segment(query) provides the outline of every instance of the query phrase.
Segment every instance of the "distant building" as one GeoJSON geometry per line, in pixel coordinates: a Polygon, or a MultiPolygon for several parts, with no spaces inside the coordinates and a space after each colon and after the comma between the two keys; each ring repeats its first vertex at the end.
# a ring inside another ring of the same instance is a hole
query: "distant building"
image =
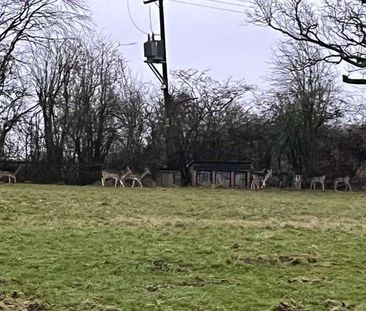
{"type": "Polygon", "coordinates": [[[186,166],[190,169],[191,177],[191,186],[220,186],[230,188],[246,188],[250,187],[251,172],[253,167],[251,161],[241,161],[237,162],[231,161],[192,161],[186,166]]]}

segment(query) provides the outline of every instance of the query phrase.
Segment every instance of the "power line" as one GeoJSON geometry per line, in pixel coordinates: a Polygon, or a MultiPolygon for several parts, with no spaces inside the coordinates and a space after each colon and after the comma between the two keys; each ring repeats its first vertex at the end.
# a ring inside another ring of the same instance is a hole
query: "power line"
{"type": "Polygon", "coordinates": [[[223,11],[234,13],[238,13],[243,14],[244,12],[242,11],[230,9],[223,8],[211,6],[206,5],[202,4],[191,3],[189,2],[178,0],[170,0],[170,1],[183,4],[194,6],[207,8],[214,9],[218,10],[223,11]]]}
{"type": "MultiPolygon", "coordinates": [[[[234,3],[225,1],[217,0],[206,0],[204,1],[208,1],[217,3],[229,5],[241,7],[244,7],[243,4],[234,3]]],[[[242,2],[241,0],[240,2],[242,2]]]]}
{"type": "Polygon", "coordinates": [[[151,33],[154,33],[152,25],[152,20],[151,11],[151,7],[149,4],[149,20],[151,33]]]}
{"type": "Polygon", "coordinates": [[[148,35],[148,33],[144,31],[140,28],[138,27],[133,18],[131,12],[130,7],[129,0],[127,0],[127,7],[130,19],[132,23],[135,27],[138,30],[142,33],[148,35]]]}

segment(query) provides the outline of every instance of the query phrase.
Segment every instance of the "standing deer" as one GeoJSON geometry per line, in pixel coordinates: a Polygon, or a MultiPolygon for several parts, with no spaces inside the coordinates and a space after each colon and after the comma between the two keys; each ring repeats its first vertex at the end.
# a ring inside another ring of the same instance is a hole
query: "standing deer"
{"type": "Polygon", "coordinates": [[[0,179],[4,177],[8,177],[8,183],[11,183],[11,179],[13,179],[14,183],[16,183],[16,176],[20,170],[22,166],[23,165],[19,165],[15,172],[5,171],[0,171],[0,179]]]}
{"type": "Polygon", "coordinates": [[[294,185],[295,189],[301,190],[302,184],[302,175],[298,174],[295,174],[294,179],[294,185]]]}
{"type": "Polygon", "coordinates": [[[124,187],[123,180],[125,180],[127,176],[129,176],[132,172],[128,166],[126,170],[127,171],[118,171],[102,170],[102,175],[101,182],[103,187],[105,184],[105,180],[110,179],[114,179],[115,181],[115,187],[117,187],[117,183],[120,182],[121,186],[124,187]]]}
{"type": "Polygon", "coordinates": [[[260,176],[257,174],[252,174],[251,189],[252,190],[260,189],[260,182],[261,184],[260,176]]]}
{"type": "Polygon", "coordinates": [[[345,190],[349,189],[349,191],[352,191],[350,183],[350,177],[348,176],[344,176],[346,177],[339,177],[334,180],[334,188],[336,192],[337,190],[338,183],[342,183],[346,186],[345,190]]]}
{"type": "Polygon", "coordinates": [[[321,175],[323,176],[312,177],[311,180],[310,186],[310,190],[315,190],[316,188],[316,183],[320,183],[322,187],[323,192],[325,189],[325,184],[324,186],[325,180],[325,175],[321,175]]]}
{"type": "Polygon", "coordinates": [[[268,169],[270,170],[264,170],[261,172],[256,172],[252,174],[252,178],[251,187],[252,190],[265,188],[266,186],[266,182],[268,179],[268,178],[272,176],[272,169],[268,169]]]}
{"type": "Polygon", "coordinates": [[[136,181],[138,183],[140,187],[143,187],[142,182],[143,178],[148,175],[150,174],[151,176],[151,171],[147,168],[146,167],[144,171],[140,176],[132,174],[126,177],[126,180],[131,180],[133,181],[132,186],[133,189],[136,181]]]}

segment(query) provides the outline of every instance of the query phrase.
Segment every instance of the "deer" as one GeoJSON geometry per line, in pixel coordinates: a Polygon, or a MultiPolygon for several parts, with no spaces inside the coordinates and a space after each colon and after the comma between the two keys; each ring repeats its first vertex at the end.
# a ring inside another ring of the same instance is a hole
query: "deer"
{"type": "Polygon", "coordinates": [[[266,187],[266,182],[268,179],[268,178],[272,176],[272,169],[268,169],[270,170],[263,170],[260,172],[256,172],[252,174],[251,190],[260,189],[262,189],[266,187]]]}
{"type": "Polygon", "coordinates": [[[341,177],[335,178],[334,183],[334,187],[335,191],[337,191],[337,187],[339,183],[343,183],[346,187],[345,190],[349,189],[349,191],[353,191],[352,190],[350,183],[350,177],[348,176],[344,176],[346,177],[341,177]]]}
{"type": "Polygon", "coordinates": [[[22,166],[23,165],[19,165],[15,172],[5,171],[1,171],[0,169],[0,179],[4,177],[8,177],[8,183],[12,183],[11,182],[12,179],[15,184],[16,182],[16,176],[20,170],[22,166]]]}
{"type": "Polygon", "coordinates": [[[143,173],[139,176],[137,175],[131,174],[125,178],[127,179],[125,180],[132,180],[132,188],[134,188],[136,182],[138,183],[140,187],[143,187],[142,182],[143,178],[148,175],[150,174],[151,176],[151,171],[147,168],[145,168],[143,173]]]}
{"type": "Polygon", "coordinates": [[[316,183],[320,183],[322,187],[323,192],[325,189],[325,184],[324,186],[325,180],[325,175],[321,175],[323,176],[312,177],[311,179],[310,186],[310,190],[315,190],[316,188],[316,183]]]}
{"type": "Polygon", "coordinates": [[[256,174],[252,174],[251,189],[252,190],[260,189],[260,182],[261,184],[260,176],[256,174]]]}
{"type": "Polygon", "coordinates": [[[301,190],[302,184],[302,175],[300,174],[295,174],[294,179],[294,185],[295,189],[301,190]]]}
{"type": "Polygon", "coordinates": [[[114,179],[115,181],[115,185],[113,186],[117,187],[118,182],[120,182],[121,186],[124,187],[123,179],[124,181],[128,175],[129,176],[132,172],[128,166],[127,167],[126,171],[118,171],[102,170],[102,175],[101,182],[103,187],[105,184],[105,180],[110,179],[114,179]]]}

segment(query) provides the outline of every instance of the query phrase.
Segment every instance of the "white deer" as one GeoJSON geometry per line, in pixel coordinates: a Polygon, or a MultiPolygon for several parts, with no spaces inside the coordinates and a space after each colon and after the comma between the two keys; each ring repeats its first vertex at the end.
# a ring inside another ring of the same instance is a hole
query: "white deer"
{"type": "Polygon", "coordinates": [[[125,178],[127,179],[125,180],[132,180],[132,188],[134,188],[136,182],[138,183],[140,187],[143,187],[142,182],[143,178],[148,175],[150,174],[151,176],[151,171],[147,168],[145,168],[143,173],[139,176],[137,175],[131,174],[125,178]]]}
{"type": "Polygon", "coordinates": [[[336,192],[337,190],[338,183],[342,183],[346,186],[346,190],[352,191],[352,189],[350,183],[350,177],[348,176],[344,176],[346,177],[339,177],[334,180],[334,188],[336,192]]]}
{"type": "Polygon", "coordinates": [[[8,177],[8,183],[12,183],[11,182],[12,179],[15,184],[16,182],[16,176],[20,170],[22,166],[23,165],[19,165],[15,172],[5,171],[0,171],[0,179],[4,177],[8,177]]]}
{"type": "Polygon", "coordinates": [[[118,182],[120,182],[121,186],[124,187],[123,179],[124,181],[128,175],[129,176],[132,172],[128,166],[126,170],[127,171],[116,171],[106,170],[102,170],[102,176],[101,180],[102,186],[104,186],[107,179],[114,179],[115,183],[115,187],[117,187],[118,182]]]}
{"type": "Polygon", "coordinates": [[[323,176],[312,177],[311,180],[310,186],[310,190],[315,190],[316,188],[316,183],[320,183],[322,187],[323,192],[325,189],[325,184],[324,186],[325,180],[325,175],[321,175],[323,176]]]}
{"type": "Polygon", "coordinates": [[[302,184],[302,175],[298,174],[295,174],[294,179],[294,187],[299,190],[301,190],[302,184]]]}

